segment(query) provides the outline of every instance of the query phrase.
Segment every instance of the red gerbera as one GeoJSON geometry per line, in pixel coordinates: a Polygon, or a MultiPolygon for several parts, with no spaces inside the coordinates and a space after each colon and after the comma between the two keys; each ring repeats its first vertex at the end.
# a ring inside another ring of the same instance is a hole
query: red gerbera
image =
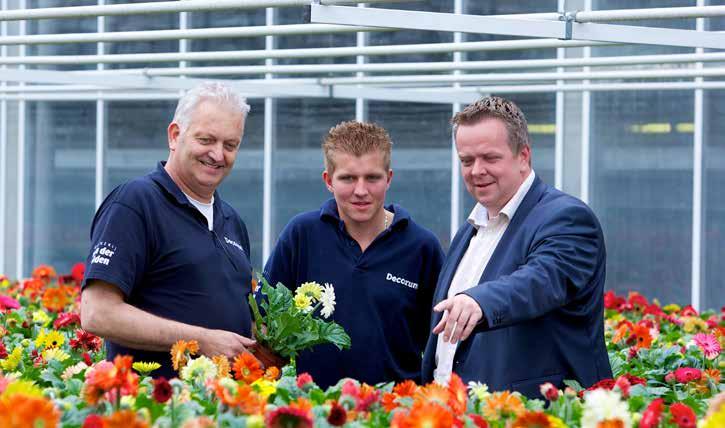
{"type": "Polygon", "coordinates": [[[70,340],[69,345],[74,349],[81,349],[87,351],[98,352],[102,345],[102,340],[97,336],[93,335],[93,334],[81,329],[75,331],[76,338],[70,340]]]}
{"type": "Polygon", "coordinates": [[[53,324],[53,325],[56,330],[68,326],[78,324],[76,325],[80,325],[80,316],[76,313],[61,312],[56,319],[53,324]]]}
{"type": "Polygon", "coordinates": [[[82,428],[103,428],[104,426],[104,422],[102,417],[96,414],[91,414],[86,417],[82,426],[82,428]]]}
{"type": "Polygon", "coordinates": [[[299,374],[297,378],[296,383],[299,388],[302,388],[309,383],[313,382],[313,378],[312,377],[309,373],[305,372],[300,374],[299,374]]]}
{"type": "Polygon", "coordinates": [[[661,397],[651,402],[643,413],[639,424],[639,428],[656,428],[660,421],[662,412],[664,408],[664,401],[661,397]]]}
{"type": "Polygon", "coordinates": [[[696,416],[693,410],[688,406],[684,404],[680,403],[675,403],[670,406],[670,412],[672,416],[671,421],[678,425],[679,428],[696,428],[696,416]]]}
{"type": "Polygon", "coordinates": [[[674,375],[677,382],[685,384],[690,382],[699,380],[701,378],[702,374],[701,370],[695,368],[686,367],[682,368],[679,368],[674,371],[674,375]]]}
{"type": "Polygon", "coordinates": [[[604,294],[604,305],[606,309],[610,309],[617,310],[619,309],[621,305],[625,303],[625,299],[623,297],[617,296],[614,292],[610,290],[604,294]]]}
{"type": "Polygon", "coordinates": [[[328,424],[335,426],[342,426],[346,423],[347,419],[347,413],[344,407],[343,407],[336,401],[334,401],[331,406],[330,412],[327,418],[328,424]]]}
{"type": "Polygon", "coordinates": [[[156,401],[160,403],[164,403],[169,400],[172,396],[173,392],[173,388],[165,377],[161,376],[153,381],[154,388],[152,393],[153,397],[156,401]]]}
{"type": "Polygon", "coordinates": [[[690,305],[687,305],[681,310],[680,315],[684,317],[691,316],[698,316],[698,312],[690,305]]]}
{"type": "Polygon", "coordinates": [[[85,264],[80,262],[74,265],[71,270],[71,276],[78,286],[79,285],[80,285],[83,279],[85,271],[85,264]]]}

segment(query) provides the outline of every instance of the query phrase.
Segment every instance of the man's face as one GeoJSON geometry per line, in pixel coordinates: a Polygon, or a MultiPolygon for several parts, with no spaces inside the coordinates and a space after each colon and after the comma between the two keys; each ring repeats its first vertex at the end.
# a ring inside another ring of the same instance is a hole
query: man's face
{"type": "Polygon", "coordinates": [[[201,101],[192,113],[187,127],[182,134],[179,125],[173,122],[168,126],[168,136],[171,153],[166,167],[172,177],[186,194],[202,201],[208,201],[224,178],[231,172],[239,147],[244,128],[244,120],[241,112],[230,107],[213,101],[201,101]]]}
{"type": "MultiPolygon", "coordinates": [[[[370,224],[380,218],[381,212],[392,177],[392,170],[385,170],[384,155],[382,151],[374,151],[358,157],[345,153],[333,153],[334,171],[331,175],[327,171],[323,172],[323,178],[328,188],[333,194],[336,201],[341,219],[347,224],[355,223],[359,226],[370,224]]],[[[374,224],[378,227],[383,225],[374,224]]]]}
{"type": "Polygon", "coordinates": [[[461,164],[461,172],[468,191],[480,204],[486,207],[491,217],[496,216],[516,192],[529,173],[530,148],[526,145],[519,154],[514,154],[508,144],[508,133],[503,121],[495,118],[488,118],[474,124],[459,126],[456,133],[456,146],[461,164]]]}

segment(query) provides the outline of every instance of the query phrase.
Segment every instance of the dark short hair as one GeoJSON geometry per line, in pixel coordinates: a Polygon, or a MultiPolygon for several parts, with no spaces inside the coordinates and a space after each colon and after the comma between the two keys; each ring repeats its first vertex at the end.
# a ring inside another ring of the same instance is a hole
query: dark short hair
{"type": "Polygon", "coordinates": [[[501,120],[504,124],[507,130],[508,136],[508,143],[513,153],[518,154],[526,146],[530,146],[531,142],[526,119],[523,113],[514,102],[497,96],[491,96],[482,98],[466,107],[452,117],[451,122],[453,125],[454,137],[459,126],[473,125],[483,120],[493,118],[501,120]]]}

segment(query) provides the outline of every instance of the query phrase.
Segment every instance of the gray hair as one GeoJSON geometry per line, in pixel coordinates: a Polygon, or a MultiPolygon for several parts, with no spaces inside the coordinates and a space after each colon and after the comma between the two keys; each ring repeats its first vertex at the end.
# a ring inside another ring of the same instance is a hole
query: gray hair
{"type": "Polygon", "coordinates": [[[192,114],[197,106],[203,101],[210,100],[230,107],[241,112],[244,120],[250,110],[250,108],[245,99],[238,91],[223,83],[207,81],[200,84],[187,91],[179,100],[174,116],[173,121],[178,124],[182,134],[188,125],[192,114]]]}

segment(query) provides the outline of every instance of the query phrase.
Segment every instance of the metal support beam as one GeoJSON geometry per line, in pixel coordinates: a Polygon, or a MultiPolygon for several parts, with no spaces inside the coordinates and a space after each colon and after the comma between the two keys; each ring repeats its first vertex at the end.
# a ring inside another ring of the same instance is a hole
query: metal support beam
{"type": "MultiPolygon", "coordinates": [[[[558,21],[489,16],[463,15],[370,8],[362,9],[345,6],[332,6],[312,4],[311,22],[333,24],[374,26],[401,29],[461,32],[532,37],[542,37],[622,43],[645,44],[721,49],[725,48],[725,34],[713,32],[700,32],[689,30],[576,22],[580,14],[573,14],[573,20],[558,21]]],[[[725,16],[725,6],[711,10],[710,16],[725,16]]]]}

